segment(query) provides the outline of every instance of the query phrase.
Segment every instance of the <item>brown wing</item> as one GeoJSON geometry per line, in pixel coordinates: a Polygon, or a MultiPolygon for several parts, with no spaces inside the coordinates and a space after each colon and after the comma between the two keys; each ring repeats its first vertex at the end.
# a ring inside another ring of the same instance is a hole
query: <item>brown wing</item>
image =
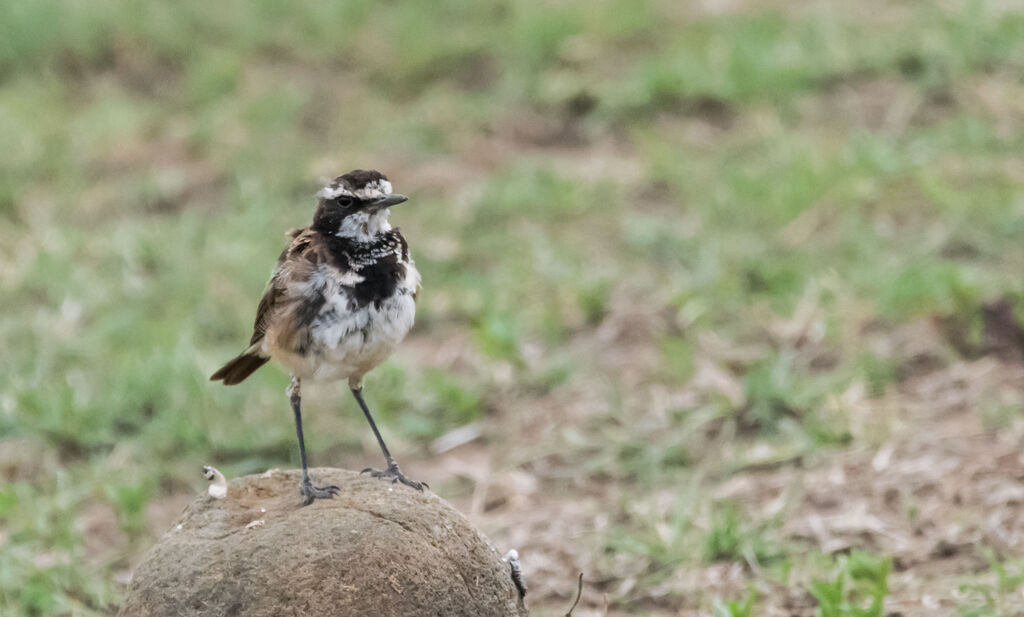
{"type": "Polygon", "coordinates": [[[276,314],[280,312],[280,306],[284,300],[287,279],[294,274],[294,269],[288,264],[294,264],[296,256],[301,261],[308,248],[312,232],[308,228],[288,231],[293,241],[281,254],[267,289],[260,302],[258,307],[249,348],[227,363],[211,376],[211,380],[221,380],[226,385],[234,385],[241,382],[268,361],[269,357],[263,349],[262,342],[276,314]]]}
{"type": "Polygon", "coordinates": [[[250,345],[255,344],[263,338],[267,330],[271,316],[274,310],[275,304],[283,291],[279,286],[275,285],[276,277],[271,279],[269,288],[262,297],[258,307],[256,317],[254,323],[252,336],[250,340],[250,345]]]}
{"type": "Polygon", "coordinates": [[[285,289],[284,279],[290,274],[281,266],[297,258],[301,258],[308,250],[313,233],[308,227],[290,230],[285,234],[292,237],[292,241],[288,247],[283,250],[279,257],[277,264],[269,282],[268,287],[259,304],[254,322],[250,346],[258,342],[265,336],[271,320],[283,297],[285,289]]]}

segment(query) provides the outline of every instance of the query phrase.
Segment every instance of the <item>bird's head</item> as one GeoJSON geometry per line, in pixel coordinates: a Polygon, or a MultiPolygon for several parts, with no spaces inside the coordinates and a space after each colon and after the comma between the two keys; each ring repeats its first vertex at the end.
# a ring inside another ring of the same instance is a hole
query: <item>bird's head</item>
{"type": "Polygon", "coordinates": [[[321,232],[364,241],[371,239],[377,234],[391,229],[388,220],[390,207],[407,201],[407,197],[392,192],[392,186],[384,174],[373,170],[355,170],[338,177],[328,183],[317,192],[318,203],[314,216],[313,227],[321,232]]]}

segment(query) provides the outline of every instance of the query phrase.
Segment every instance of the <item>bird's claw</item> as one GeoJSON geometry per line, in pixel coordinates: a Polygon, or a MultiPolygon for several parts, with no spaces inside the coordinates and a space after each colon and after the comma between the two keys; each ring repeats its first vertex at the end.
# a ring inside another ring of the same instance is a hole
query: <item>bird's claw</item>
{"type": "Polygon", "coordinates": [[[372,468],[366,468],[360,473],[369,473],[372,477],[379,478],[390,478],[393,484],[399,482],[419,491],[422,491],[424,487],[429,488],[428,484],[424,482],[419,482],[411,480],[403,475],[397,463],[390,463],[386,470],[379,470],[372,468]]]}
{"type": "Polygon", "coordinates": [[[316,499],[329,499],[340,493],[340,488],[334,485],[322,486],[313,486],[308,480],[300,486],[300,492],[304,498],[304,506],[309,505],[316,499]]]}

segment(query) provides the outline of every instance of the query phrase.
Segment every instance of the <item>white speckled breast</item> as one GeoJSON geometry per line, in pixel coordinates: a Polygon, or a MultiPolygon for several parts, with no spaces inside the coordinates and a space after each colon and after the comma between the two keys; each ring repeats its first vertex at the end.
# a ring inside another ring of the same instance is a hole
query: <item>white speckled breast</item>
{"type": "Polygon", "coordinates": [[[277,348],[272,355],[302,380],[328,380],[348,379],[353,386],[358,386],[366,373],[384,361],[404,338],[415,323],[415,295],[421,277],[410,259],[405,265],[406,273],[390,297],[356,308],[345,277],[315,276],[308,281],[305,289],[294,290],[307,295],[323,294],[325,301],[309,325],[308,336],[308,347],[302,355],[296,351],[277,348]]]}

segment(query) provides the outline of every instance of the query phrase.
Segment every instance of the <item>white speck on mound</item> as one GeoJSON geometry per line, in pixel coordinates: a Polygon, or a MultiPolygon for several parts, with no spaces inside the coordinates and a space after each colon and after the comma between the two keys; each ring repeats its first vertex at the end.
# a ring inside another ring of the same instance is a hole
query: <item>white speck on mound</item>
{"type": "Polygon", "coordinates": [[[208,494],[215,499],[222,499],[226,497],[227,493],[227,483],[226,479],[222,473],[214,467],[208,465],[203,468],[205,478],[212,481],[208,489],[208,494]]]}

